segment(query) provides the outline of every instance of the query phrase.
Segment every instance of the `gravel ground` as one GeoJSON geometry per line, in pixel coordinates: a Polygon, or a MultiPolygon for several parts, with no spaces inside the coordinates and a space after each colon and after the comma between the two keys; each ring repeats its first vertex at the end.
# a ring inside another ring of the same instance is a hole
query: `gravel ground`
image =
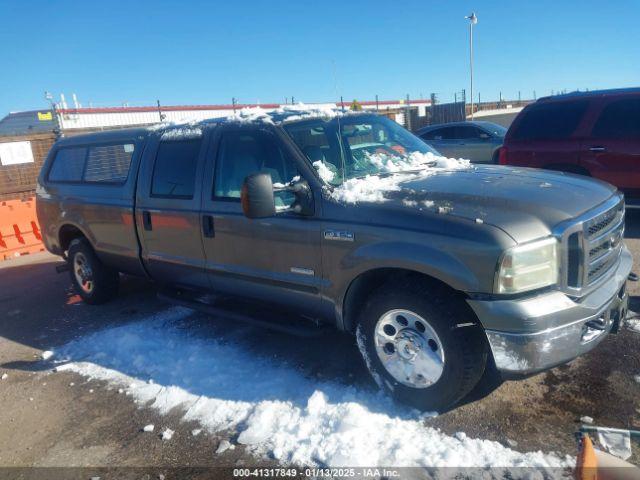
{"type": "MultiPolygon", "coordinates": [[[[0,374],[8,374],[0,383],[0,467],[37,466],[148,466],[182,467],[268,465],[269,461],[258,461],[240,448],[216,455],[215,451],[223,438],[205,434],[192,436],[190,431],[198,426],[180,421],[179,411],[162,417],[149,409],[139,408],[129,398],[106,385],[68,372],[51,373],[40,359],[41,352],[100,328],[121,324],[167,308],[156,298],[154,289],[144,280],[123,278],[121,295],[115,302],[99,307],[85,306],[72,291],[66,274],[55,274],[54,267],[60,260],[46,253],[0,263],[0,374]],[[139,429],[153,422],[157,434],[167,427],[177,432],[172,440],[164,442],[155,434],[143,434],[139,429]]],[[[596,425],[640,429],[640,385],[632,378],[640,373],[640,335],[625,329],[621,334],[608,337],[597,349],[572,363],[524,380],[499,383],[489,379],[458,407],[425,422],[452,434],[462,430],[470,436],[499,441],[519,451],[542,450],[576,455],[576,445],[573,436],[583,415],[592,416],[596,425]]],[[[315,339],[298,339],[260,330],[252,330],[258,342],[291,364],[297,365],[319,378],[338,378],[373,388],[350,337],[333,333],[315,339]]],[[[640,212],[630,211],[627,222],[627,244],[633,253],[636,265],[640,264],[640,212]]],[[[640,312],[640,284],[629,282],[632,309],[640,312]]],[[[640,464],[640,456],[635,449],[631,462],[640,464]]]]}

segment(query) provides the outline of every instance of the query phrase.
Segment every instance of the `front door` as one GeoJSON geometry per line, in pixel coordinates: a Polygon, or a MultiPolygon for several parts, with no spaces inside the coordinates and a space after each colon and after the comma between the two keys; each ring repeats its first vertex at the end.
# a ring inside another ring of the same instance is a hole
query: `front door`
{"type": "Polygon", "coordinates": [[[205,158],[205,143],[201,134],[191,138],[169,137],[153,142],[146,148],[139,176],[136,204],[136,222],[142,247],[142,258],[146,268],[154,280],[163,283],[199,288],[208,288],[208,281],[204,269],[204,254],[201,237],[200,208],[202,182],[201,181],[205,158]]]}
{"type": "Polygon", "coordinates": [[[211,148],[204,181],[205,187],[203,198],[203,225],[207,226],[203,240],[206,259],[206,268],[213,290],[230,294],[295,307],[298,313],[315,314],[320,304],[319,290],[322,281],[320,257],[320,225],[315,215],[304,216],[284,211],[294,200],[293,194],[286,192],[276,193],[276,208],[281,211],[271,218],[251,219],[244,216],[240,202],[242,184],[247,175],[259,172],[270,172],[274,184],[285,184],[298,176],[305,178],[304,169],[293,151],[271,127],[222,126],[211,148]]]}
{"type": "Polygon", "coordinates": [[[624,192],[627,199],[640,199],[640,98],[629,98],[615,101],[604,105],[596,120],[590,135],[582,141],[581,150],[581,162],[591,173],[595,177],[611,183],[624,192]]]}
{"type": "Polygon", "coordinates": [[[491,141],[491,137],[484,131],[473,125],[460,125],[454,128],[456,132],[455,136],[458,143],[455,157],[458,158],[468,159],[476,163],[488,163],[492,161],[494,145],[491,141]]]}

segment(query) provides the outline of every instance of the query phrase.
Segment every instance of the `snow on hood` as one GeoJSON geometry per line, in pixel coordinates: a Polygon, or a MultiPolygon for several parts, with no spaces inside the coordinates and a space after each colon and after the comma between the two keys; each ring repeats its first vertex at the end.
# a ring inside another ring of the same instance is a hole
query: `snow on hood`
{"type": "Polygon", "coordinates": [[[107,329],[76,339],[53,353],[59,369],[75,372],[90,378],[106,381],[116,388],[121,388],[141,406],[151,407],[162,414],[181,408],[184,421],[198,421],[210,434],[232,429],[239,432],[237,441],[259,457],[267,456],[285,464],[332,466],[383,466],[536,467],[540,469],[572,466],[575,460],[541,452],[519,453],[493,441],[468,438],[463,432],[451,437],[425,425],[425,415],[394,404],[380,392],[365,391],[352,385],[310,378],[293,366],[256,353],[245,343],[247,336],[221,329],[212,335],[199,331],[204,323],[200,316],[185,308],[173,308],[159,314],[122,326],[107,329]]]}
{"type": "Polygon", "coordinates": [[[384,196],[386,192],[401,190],[401,183],[418,179],[438,173],[473,168],[469,160],[448,158],[430,153],[413,152],[400,160],[395,156],[383,154],[367,154],[367,159],[376,166],[381,175],[370,175],[360,178],[354,178],[347,180],[342,184],[331,191],[330,197],[337,201],[347,203],[370,202],[383,202],[388,199],[384,196]]]}

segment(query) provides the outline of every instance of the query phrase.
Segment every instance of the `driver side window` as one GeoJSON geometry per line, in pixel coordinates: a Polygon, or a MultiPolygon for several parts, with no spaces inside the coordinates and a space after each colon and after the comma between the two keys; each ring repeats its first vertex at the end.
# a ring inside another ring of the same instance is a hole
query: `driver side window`
{"type": "MultiPolygon", "coordinates": [[[[221,137],[215,166],[214,181],[214,197],[220,199],[239,200],[243,182],[248,175],[261,172],[270,174],[274,185],[289,183],[293,178],[299,175],[297,167],[293,159],[283,151],[278,140],[270,134],[262,130],[241,130],[224,132],[221,137]]],[[[276,206],[290,206],[295,197],[289,192],[276,192],[276,206]]]]}

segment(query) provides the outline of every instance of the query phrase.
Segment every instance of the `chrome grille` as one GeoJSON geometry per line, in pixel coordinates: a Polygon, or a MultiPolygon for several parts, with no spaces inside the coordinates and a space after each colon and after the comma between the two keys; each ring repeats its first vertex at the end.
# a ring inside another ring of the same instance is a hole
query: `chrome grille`
{"type": "Polygon", "coordinates": [[[611,267],[615,264],[620,254],[624,232],[624,205],[620,203],[608,211],[585,223],[585,251],[590,252],[587,256],[587,273],[586,284],[591,285],[608,272],[611,267]]]}
{"type": "Polygon", "coordinates": [[[587,235],[592,236],[606,229],[617,219],[618,209],[614,207],[614,208],[603,214],[594,219],[587,229],[587,235]]]}
{"type": "Polygon", "coordinates": [[[581,295],[596,287],[599,281],[603,279],[617,263],[623,247],[624,225],[625,216],[624,205],[624,199],[612,199],[593,213],[582,216],[577,223],[573,223],[564,231],[563,240],[565,251],[565,270],[564,283],[569,293],[581,295]]]}

